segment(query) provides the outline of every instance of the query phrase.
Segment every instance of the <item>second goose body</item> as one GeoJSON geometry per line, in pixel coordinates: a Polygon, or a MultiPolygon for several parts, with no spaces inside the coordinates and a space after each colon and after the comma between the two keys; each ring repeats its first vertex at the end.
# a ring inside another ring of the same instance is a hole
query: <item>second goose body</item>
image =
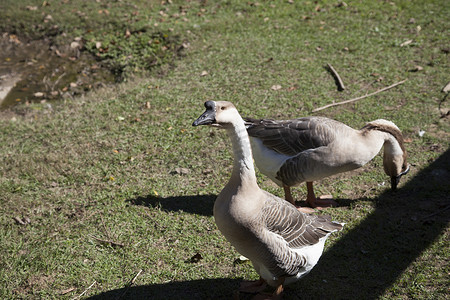
{"type": "Polygon", "coordinates": [[[249,134],[255,162],[259,170],[280,186],[284,187],[286,200],[294,204],[295,202],[289,188],[303,182],[307,182],[307,202],[310,206],[319,208],[329,206],[334,202],[330,200],[320,200],[315,197],[312,182],[336,174],[359,168],[368,162],[384,147],[384,155],[383,162],[385,173],[390,176],[392,189],[396,188],[401,176],[407,173],[409,169],[406,159],[406,151],[404,147],[402,133],[394,123],[381,119],[367,123],[362,129],[356,130],[340,122],[324,117],[305,117],[292,120],[253,119],[247,118],[245,123],[249,134]]]}

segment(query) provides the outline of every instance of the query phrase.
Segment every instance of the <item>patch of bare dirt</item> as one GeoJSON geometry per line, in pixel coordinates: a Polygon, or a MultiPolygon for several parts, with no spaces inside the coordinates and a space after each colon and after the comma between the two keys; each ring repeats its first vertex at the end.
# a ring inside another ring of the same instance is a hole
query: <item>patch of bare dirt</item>
{"type": "Polygon", "coordinates": [[[50,40],[43,40],[27,41],[9,33],[3,33],[0,37],[0,81],[0,108],[6,108],[18,103],[44,102],[57,99],[70,98],[84,93],[96,87],[106,85],[115,81],[113,74],[99,63],[95,58],[83,50],[83,39],[77,38],[66,46],[58,48],[51,44],[50,40]]]}

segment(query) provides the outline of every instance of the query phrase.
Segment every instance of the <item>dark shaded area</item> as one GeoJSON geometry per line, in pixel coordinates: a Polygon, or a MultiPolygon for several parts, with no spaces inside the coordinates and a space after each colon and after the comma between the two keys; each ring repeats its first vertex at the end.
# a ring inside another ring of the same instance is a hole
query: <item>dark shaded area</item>
{"type": "Polygon", "coordinates": [[[123,288],[110,291],[88,298],[92,300],[109,299],[200,299],[233,299],[233,291],[237,290],[241,279],[234,279],[218,278],[216,279],[207,279],[179,282],[174,282],[163,284],[150,285],[131,287],[129,289],[123,288]]]}
{"type": "Polygon", "coordinates": [[[164,198],[151,195],[139,197],[127,201],[134,205],[138,205],[150,207],[160,207],[164,210],[176,212],[184,212],[206,216],[213,216],[213,209],[215,198],[216,200],[217,195],[203,195],[181,196],[177,196],[164,198]]]}
{"type": "Polygon", "coordinates": [[[384,193],[377,199],[375,212],[364,219],[360,225],[349,232],[322,256],[318,264],[311,273],[298,283],[300,296],[300,285],[302,294],[312,295],[316,298],[353,299],[377,299],[392,285],[411,263],[441,235],[448,225],[450,217],[450,149],[395,193],[389,192],[384,193]]]}

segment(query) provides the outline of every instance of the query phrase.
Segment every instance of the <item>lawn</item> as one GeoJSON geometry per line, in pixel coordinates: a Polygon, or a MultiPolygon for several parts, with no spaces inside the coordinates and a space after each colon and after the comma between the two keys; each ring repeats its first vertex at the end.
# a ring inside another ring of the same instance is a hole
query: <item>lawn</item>
{"type": "MultiPolygon", "coordinates": [[[[317,194],[332,194],[340,206],[320,212],[347,224],[342,232],[332,235],[318,264],[308,276],[287,288],[284,299],[448,299],[449,251],[450,150],[449,101],[442,89],[449,81],[450,2],[446,1],[213,1],[7,1],[0,3],[0,18],[9,18],[0,29],[23,38],[42,38],[58,27],[50,38],[55,45],[63,45],[80,36],[86,41],[86,49],[111,68],[119,66],[123,81],[115,86],[100,88],[73,99],[16,106],[0,112],[0,298],[181,299],[231,299],[241,279],[258,279],[257,274],[249,263],[240,263],[238,254],[216,228],[212,214],[214,200],[229,178],[232,165],[231,146],[225,133],[211,128],[195,128],[190,125],[204,111],[203,102],[207,100],[230,100],[244,116],[284,119],[313,115],[331,117],[358,129],[369,121],[381,118],[393,121],[404,133],[411,171],[402,181],[397,192],[389,191],[389,179],[383,172],[381,153],[361,169],[316,182],[317,194]],[[315,108],[368,94],[404,80],[403,84],[355,102],[313,112],[315,108]],[[97,51],[97,41],[104,45],[113,41],[122,45],[115,56],[106,57],[97,51]],[[332,64],[347,88],[340,92],[326,64],[332,64]],[[148,37],[161,37],[151,53],[142,51],[141,42],[149,43],[148,37]],[[156,59],[151,61],[139,59],[154,54],[156,59]],[[51,23],[43,21],[48,14],[53,16],[51,23]],[[127,39],[127,30],[136,37],[127,39]]],[[[260,187],[282,197],[283,191],[258,172],[260,187]]],[[[300,202],[306,198],[306,186],[293,188],[293,194],[300,202]]]]}

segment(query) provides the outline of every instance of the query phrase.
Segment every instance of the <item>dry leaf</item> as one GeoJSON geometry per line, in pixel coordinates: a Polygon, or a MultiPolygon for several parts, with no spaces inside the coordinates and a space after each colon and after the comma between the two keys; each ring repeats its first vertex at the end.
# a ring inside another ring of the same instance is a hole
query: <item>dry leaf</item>
{"type": "Polygon", "coordinates": [[[414,41],[412,40],[408,40],[400,44],[400,47],[403,47],[408,45],[412,43],[414,41]]]}
{"type": "Polygon", "coordinates": [[[25,225],[31,223],[31,220],[27,217],[21,218],[17,217],[13,217],[13,218],[16,222],[17,224],[21,225],[25,225]]]}
{"type": "Polygon", "coordinates": [[[416,72],[424,70],[423,69],[423,67],[416,65],[418,66],[416,66],[412,69],[410,71],[412,72],[416,72]]]}
{"type": "Polygon", "coordinates": [[[448,82],[444,88],[443,86],[442,92],[446,93],[450,92],[450,82],[448,82]]]}
{"type": "Polygon", "coordinates": [[[274,85],[270,88],[275,91],[282,89],[281,88],[283,87],[280,85],[274,85]]]}
{"type": "Polygon", "coordinates": [[[36,97],[40,97],[39,98],[44,96],[44,93],[40,92],[38,92],[34,93],[35,98],[36,97]]]}
{"type": "Polygon", "coordinates": [[[206,71],[202,71],[200,75],[200,76],[204,76],[208,75],[208,72],[206,71]]]}

